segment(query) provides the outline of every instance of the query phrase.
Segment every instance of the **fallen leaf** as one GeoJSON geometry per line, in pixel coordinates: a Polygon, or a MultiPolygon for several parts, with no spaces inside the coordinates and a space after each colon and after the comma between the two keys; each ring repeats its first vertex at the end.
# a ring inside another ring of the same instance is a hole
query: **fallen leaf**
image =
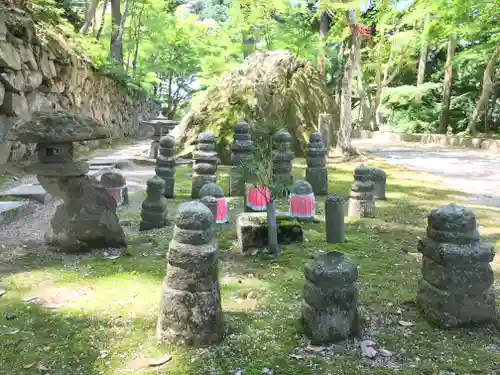
{"type": "Polygon", "coordinates": [[[148,365],[151,367],[155,367],[160,366],[168,362],[172,359],[172,356],[170,355],[165,355],[165,356],[152,359],[149,363],[148,365]]]}
{"type": "Polygon", "coordinates": [[[36,365],[36,362],[32,362],[32,363],[27,364],[23,366],[24,369],[28,369],[31,368],[36,365]]]}
{"type": "Polygon", "coordinates": [[[6,292],[6,290],[2,288],[0,288],[0,297],[4,295],[6,292]]]}
{"type": "Polygon", "coordinates": [[[308,345],[306,349],[312,351],[316,352],[320,352],[326,350],[326,347],[322,346],[308,345]]]}
{"type": "Polygon", "coordinates": [[[303,359],[303,356],[294,354],[290,354],[290,358],[297,359],[303,359]]]}
{"type": "Polygon", "coordinates": [[[6,341],[3,345],[3,347],[10,347],[17,346],[22,340],[20,337],[19,339],[11,340],[6,341]]]}
{"type": "Polygon", "coordinates": [[[392,356],[392,352],[389,351],[385,349],[379,349],[379,354],[384,357],[390,357],[392,356]]]}
{"type": "Polygon", "coordinates": [[[401,320],[397,323],[403,327],[411,327],[415,324],[414,323],[407,321],[401,320]]]}
{"type": "Polygon", "coordinates": [[[40,365],[37,365],[37,369],[40,371],[45,372],[49,370],[47,367],[42,364],[38,364],[40,365]]]}

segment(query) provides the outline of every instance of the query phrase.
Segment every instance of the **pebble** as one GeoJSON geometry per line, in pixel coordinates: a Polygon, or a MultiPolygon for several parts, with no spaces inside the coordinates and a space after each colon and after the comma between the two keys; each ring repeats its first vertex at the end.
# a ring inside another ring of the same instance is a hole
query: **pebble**
{"type": "Polygon", "coordinates": [[[386,357],[391,357],[393,355],[392,352],[389,351],[385,349],[379,349],[378,351],[381,356],[386,357]]]}

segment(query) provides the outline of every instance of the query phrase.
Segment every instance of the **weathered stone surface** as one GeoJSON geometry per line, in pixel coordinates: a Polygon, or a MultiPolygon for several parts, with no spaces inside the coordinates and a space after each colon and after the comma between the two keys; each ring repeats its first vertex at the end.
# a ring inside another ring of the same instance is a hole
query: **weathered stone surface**
{"type": "Polygon", "coordinates": [[[379,200],[385,200],[386,198],[386,183],[387,175],[383,170],[376,168],[371,168],[371,179],[374,184],[373,191],[373,193],[374,199],[379,200]]]}
{"type": "Polygon", "coordinates": [[[165,198],[174,198],[175,171],[175,167],[176,163],[175,156],[175,139],[169,135],[165,135],[160,139],[159,144],[158,154],[156,158],[156,166],[155,171],[157,176],[161,177],[165,182],[165,190],[164,194],[165,198]]]}
{"type": "Polygon", "coordinates": [[[334,251],[320,256],[314,261],[306,266],[304,272],[305,277],[302,308],[302,317],[306,333],[311,340],[311,344],[320,344],[340,341],[358,333],[357,290],[355,283],[358,277],[357,266],[349,262],[345,255],[339,252],[334,251]]]}
{"type": "Polygon", "coordinates": [[[371,169],[363,165],[359,165],[354,172],[354,181],[351,187],[351,191],[348,204],[348,216],[353,218],[366,217],[373,217],[375,214],[375,203],[373,193],[374,184],[371,180],[371,169]]]}
{"type": "Polygon", "coordinates": [[[139,228],[140,231],[164,227],[167,223],[167,207],[164,195],[165,184],[164,180],[156,176],[147,181],[146,198],[142,204],[141,215],[141,220],[139,228]]]}
{"type": "Polygon", "coordinates": [[[204,204],[207,208],[209,208],[215,219],[217,216],[217,198],[211,195],[203,195],[200,199],[199,201],[204,204]]]}
{"type": "Polygon", "coordinates": [[[315,195],[326,195],[328,192],[328,171],[326,167],[326,159],[327,151],[323,143],[322,135],[319,133],[312,133],[309,139],[309,146],[307,152],[307,160],[306,179],[312,186],[315,195]]]}
{"type": "MultiPolygon", "coordinates": [[[[236,222],[236,228],[239,246],[242,252],[247,252],[253,249],[262,249],[267,247],[268,242],[267,229],[267,217],[265,212],[256,212],[254,213],[246,213],[238,215],[236,222]]],[[[301,224],[288,214],[281,213],[277,215],[278,237],[278,244],[302,243],[303,239],[303,233],[301,224]]]]}
{"type": "Polygon", "coordinates": [[[21,70],[21,57],[17,49],[13,45],[8,42],[0,41],[0,68],[6,68],[16,70],[21,70]]]}
{"type": "Polygon", "coordinates": [[[26,98],[23,94],[19,94],[12,92],[5,92],[4,97],[3,103],[0,107],[0,112],[6,114],[7,116],[20,117],[28,113],[28,106],[26,98]]]}
{"type": "Polygon", "coordinates": [[[14,71],[6,69],[4,72],[0,73],[0,80],[4,86],[6,91],[17,93],[21,93],[24,89],[25,84],[25,80],[22,71],[14,71]]]}
{"type": "Polygon", "coordinates": [[[325,200],[325,222],[326,242],[331,243],[341,243],[345,242],[344,221],[344,203],[345,201],[343,197],[338,195],[329,195],[325,200]]]}
{"type": "Polygon", "coordinates": [[[24,143],[52,143],[75,142],[88,140],[108,138],[110,134],[108,129],[101,123],[89,117],[63,110],[56,110],[52,111],[42,111],[33,113],[31,119],[18,121],[11,128],[7,134],[7,139],[13,141],[20,141],[24,143]]]}
{"type": "Polygon", "coordinates": [[[273,174],[275,182],[286,186],[290,186],[293,184],[292,167],[292,162],[295,156],[291,148],[292,144],[292,138],[289,132],[281,131],[275,134],[273,138],[273,174]]]}
{"type": "Polygon", "coordinates": [[[200,189],[199,196],[201,197],[208,196],[212,196],[216,198],[220,198],[224,197],[224,193],[221,187],[215,183],[207,183],[200,189]]]}
{"type": "Polygon", "coordinates": [[[70,177],[50,177],[38,175],[38,180],[48,193],[63,199],[63,203],[59,205],[51,221],[53,234],[47,236],[47,243],[65,252],[81,252],[96,248],[119,247],[126,247],[125,235],[120,225],[116,212],[117,204],[102,187],[95,185],[88,176],[70,177]]]}
{"type": "Polygon", "coordinates": [[[495,291],[493,287],[493,270],[489,264],[495,256],[494,245],[481,243],[476,228],[476,218],[472,211],[464,207],[450,204],[432,210],[428,218],[427,237],[418,241],[418,250],[423,256],[422,274],[423,278],[420,282],[417,297],[417,304],[423,310],[427,317],[445,327],[453,327],[490,322],[496,319],[495,291]]]}
{"type": "Polygon", "coordinates": [[[200,197],[199,193],[201,188],[208,183],[216,183],[217,158],[217,154],[215,150],[215,139],[212,133],[208,132],[204,132],[199,135],[198,140],[197,149],[193,153],[193,169],[191,197],[195,199],[200,197]]]}
{"type": "Polygon", "coordinates": [[[252,157],[253,143],[251,139],[250,128],[246,122],[240,122],[236,124],[234,131],[234,142],[232,146],[231,165],[229,195],[232,196],[243,196],[245,193],[245,181],[242,181],[241,170],[240,164],[252,157]]]}
{"type": "Polygon", "coordinates": [[[0,201],[0,226],[8,224],[15,221],[24,216],[32,213],[35,209],[35,205],[26,202],[12,201],[0,201]]]}
{"type": "Polygon", "coordinates": [[[222,315],[221,302],[218,278],[218,263],[219,255],[218,250],[213,241],[213,229],[215,219],[209,209],[200,202],[188,202],[180,205],[175,220],[174,236],[170,244],[167,256],[167,268],[163,286],[157,328],[157,333],[160,341],[191,346],[202,346],[217,343],[222,339],[222,315]]]}
{"type": "Polygon", "coordinates": [[[44,205],[50,196],[44,188],[39,184],[28,184],[26,185],[19,186],[0,193],[0,197],[15,197],[32,200],[40,203],[44,205]]]}

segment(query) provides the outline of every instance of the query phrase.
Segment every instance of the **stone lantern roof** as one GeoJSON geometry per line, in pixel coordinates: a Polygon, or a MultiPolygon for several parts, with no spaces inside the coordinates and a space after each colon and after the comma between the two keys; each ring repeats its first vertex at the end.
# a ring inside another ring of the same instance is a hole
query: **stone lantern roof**
{"type": "Polygon", "coordinates": [[[64,110],[53,110],[51,111],[44,111],[34,112],[30,120],[21,119],[15,123],[6,135],[6,139],[10,141],[19,141],[23,143],[63,143],[76,142],[109,138],[110,134],[109,129],[103,124],[89,117],[64,110]]]}
{"type": "Polygon", "coordinates": [[[179,121],[173,120],[171,120],[161,114],[160,113],[157,117],[151,120],[145,120],[141,121],[142,124],[152,126],[169,126],[173,128],[173,127],[179,123],[179,121]]]}

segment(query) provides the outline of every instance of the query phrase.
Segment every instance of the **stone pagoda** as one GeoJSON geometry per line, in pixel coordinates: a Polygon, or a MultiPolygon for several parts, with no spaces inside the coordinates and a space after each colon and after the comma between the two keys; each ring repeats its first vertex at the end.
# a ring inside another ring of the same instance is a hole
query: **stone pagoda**
{"type": "Polygon", "coordinates": [[[153,134],[151,137],[152,141],[150,149],[149,158],[156,159],[158,153],[160,138],[165,135],[169,134],[170,132],[179,122],[174,120],[171,120],[165,117],[160,113],[157,117],[151,120],[145,121],[141,121],[141,125],[147,126],[151,126],[153,129],[153,134]]]}
{"type": "Polygon", "coordinates": [[[249,124],[245,122],[240,122],[236,124],[234,131],[234,142],[232,146],[231,165],[229,192],[230,196],[243,196],[245,193],[245,181],[241,181],[242,177],[240,171],[240,167],[242,162],[252,157],[253,141],[252,143],[249,124]]]}
{"type": "Polygon", "coordinates": [[[74,142],[109,138],[109,130],[102,124],[88,117],[62,110],[33,112],[31,120],[19,120],[8,132],[7,139],[11,141],[19,141],[26,144],[37,144],[38,162],[31,165],[29,171],[36,174],[40,183],[47,192],[64,201],[59,205],[51,221],[51,232],[45,236],[48,244],[66,252],[80,252],[95,248],[120,247],[126,246],[125,235],[116,214],[117,203],[100,184],[86,175],[89,169],[87,162],[73,159],[74,142]]]}
{"type": "Polygon", "coordinates": [[[176,162],[174,154],[175,154],[175,140],[171,135],[166,135],[161,138],[159,142],[159,150],[158,154],[156,158],[156,165],[155,172],[157,176],[162,178],[165,182],[165,186],[164,197],[170,199],[174,197],[175,169],[176,162]]]}
{"type": "Polygon", "coordinates": [[[326,159],[327,151],[323,143],[322,135],[319,133],[314,133],[310,135],[307,153],[307,160],[306,179],[311,185],[315,195],[328,195],[328,171],[326,165],[326,159]]]}
{"type": "Polygon", "coordinates": [[[200,190],[206,183],[216,183],[216,177],[218,157],[217,155],[214,135],[210,132],[202,132],[198,138],[198,143],[196,149],[193,153],[193,168],[194,172],[192,178],[192,183],[191,198],[198,199],[200,190]]]}

